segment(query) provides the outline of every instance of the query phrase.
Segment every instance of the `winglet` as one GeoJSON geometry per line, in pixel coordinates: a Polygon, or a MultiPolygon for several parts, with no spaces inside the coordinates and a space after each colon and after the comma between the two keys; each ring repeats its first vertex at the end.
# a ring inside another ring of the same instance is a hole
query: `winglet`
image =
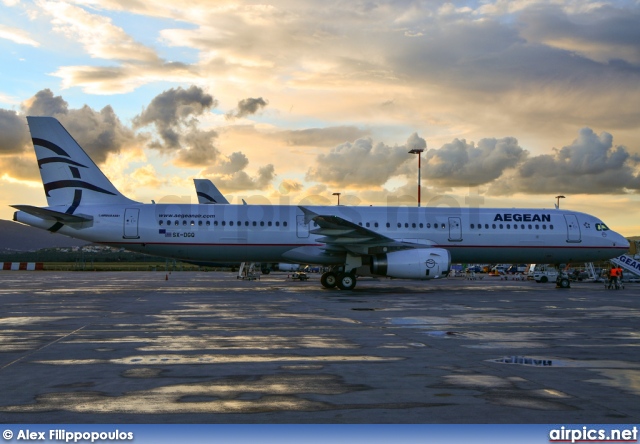
{"type": "Polygon", "coordinates": [[[302,206],[298,206],[298,207],[304,214],[305,218],[304,220],[305,224],[309,224],[315,217],[319,216],[318,214],[302,206]]]}

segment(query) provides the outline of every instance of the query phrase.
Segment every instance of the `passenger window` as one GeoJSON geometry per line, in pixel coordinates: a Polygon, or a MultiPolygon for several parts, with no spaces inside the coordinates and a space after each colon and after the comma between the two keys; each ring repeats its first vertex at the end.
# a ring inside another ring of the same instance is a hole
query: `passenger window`
{"type": "Polygon", "coordinates": [[[187,221],[185,220],[183,220],[183,226],[186,226],[187,225],[187,221]]]}
{"type": "Polygon", "coordinates": [[[398,228],[401,228],[402,227],[401,223],[399,223],[397,224],[398,228]]]}
{"type": "Polygon", "coordinates": [[[249,226],[249,221],[245,221],[245,226],[249,226]]]}
{"type": "Polygon", "coordinates": [[[222,226],[225,226],[226,225],[226,221],[223,220],[221,223],[222,226]]]}
{"type": "Polygon", "coordinates": [[[198,225],[201,226],[202,226],[203,223],[201,219],[199,222],[198,220],[198,225]]]}
{"type": "Polygon", "coordinates": [[[380,227],[379,226],[379,225],[376,221],[374,224],[375,229],[376,228],[380,227]]]}
{"type": "Polygon", "coordinates": [[[206,222],[206,226],[210,226],[210,221],[207,220],[206,222]]]}
{"type": "Polygon", "coordinates": [[[546,224],[543,224],[542,226],[543,230],[546,230],[546,224]]]}
{"type": "Polygon", "coordinates": [[[254,227],[257,226],[257,222],[255,221],[253,221],[252,224],[254,227]]]}
{"type": "Polygon", "coordinates": [[[231,220],[229,223],[230,226],[233,226],[234,224],[233,220],[232,222],[231,220]]]}
{"type": "Polygon", "coordinates": [[[278,228],[279,226],[279,221],[276,221],[275,224],[278,228]]]}
{"type": "Polygon", "coordinates": [[[499,228],[502,229],[503,229],[503,224],[499,224],[499,228]]]}
{"type": "Polygon", "coordinates": [[[550,225],[549,228],[551,230],[555,229],[554,228],[553,225],[550,225]]]}
{"type": "Polygon", "coordinates": [[[530,223],[528,226],[528,229],[532,229],[532,225],[530,223]]]}
{"type": "Polygon", "coordinates": [[[159,220],[159,225],[163,225],[163,221],[161,220],[159,220]]]}
{"type": "Polygon", "coordinates": [[[506,228],[509,229],[510,229],[510,224],[506,224],[506,228]]]}
{"type": "Polygon", "coordinates": [[[419,225],[419,229],[420,227],[422,230],[423,226],[423,223],[420,223],[419,225]]]}
{"type": "Polygon", "coordinates": [[[489,229],[489,224],[485,224],[485,229],[489,229]]]}
{"type": "Polygon", "coordinates": [[[178,226],[179,225],[179,221],[177,220],[175,220],[174,223],[175,226],[178,226]]]}
{"type": "Polygon", "coordinates": [[[386,227],[389,228],[390,228],[390,223],[386,223],[386,227]]]}
{"type": "Polygon", "coordinates": [[[368,228],[370,227],[370,223],[368,222],[364,225],[368,228]]]}
{"type": "Polygon", "coordinates": [[[473,229],[475,228],[474,224],[470,224],[470,228],[473,229]]]}
{"type": "Polygon", "coordinates": [[[264,224],[265,226],[264,221],[260,221],[260,226],[264,226],[264,224]]]}
{"type": "Polygon", "coordinates": [[[416,228],[416,224],[414,223],[412,223],[412,228],[416,228]]]}
{"type": "Polygon", "coordinates": [[[169,220],[167,220],[167,225],[170,226],[171,225],[171,221],[169,220]]]}
{"type": "Polygon", "coordinates": [[[195,226],[195,221],[191,220],[190,223],[191,226],[195,226]]]}
{"type": "Polygon", "coordinates": [[[272,225],[272,221],[268,221],[268,226],[271,227],[272,225]]]}
{"type": "Polygon", "coordinates": [[[284,227],[287,227],[287,221],[284,221],[283,224],[284,227]]]}
{"type": "Polygon", "coordinates": [[[426,226],[427,229],[430,229],[431,228],[431,224],[429,223],[427,223],[426,226]]]}

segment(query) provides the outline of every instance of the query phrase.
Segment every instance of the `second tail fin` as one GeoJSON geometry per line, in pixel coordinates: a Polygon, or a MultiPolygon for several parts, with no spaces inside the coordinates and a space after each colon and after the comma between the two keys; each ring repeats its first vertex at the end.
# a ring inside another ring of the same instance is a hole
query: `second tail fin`
{"type": "Polygon", "coordinates": [[[130,204],[134,202],[123,195],[119,192],[74,139],[56,119],[51,117],[35,117],[29,116],[27,118],[32,139],[37,158],[47,200],[49,206],[69,206],[67,213],[71,213],[81,204],[130,204]]]}
{"type": "Polygon", "coordinates": [[[194,182],[198,198],[198,202],[201,204],[229,204],[229,202],[224,196],[210,180],[206,179],[194,179],[194,182]]]}

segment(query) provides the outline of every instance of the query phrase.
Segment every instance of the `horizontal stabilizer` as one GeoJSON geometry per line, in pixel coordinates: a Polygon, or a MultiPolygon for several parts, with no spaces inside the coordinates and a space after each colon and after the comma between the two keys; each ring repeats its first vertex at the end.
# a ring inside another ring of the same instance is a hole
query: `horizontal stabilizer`
{"type": "Polygon", "coordinates": [[[69,214],[28,205],[12,205],[12,207],[31,215],[44,219],[49,219],[64,223],[77,223],[90,222],[94,219],[90,217],[69,214]]]}

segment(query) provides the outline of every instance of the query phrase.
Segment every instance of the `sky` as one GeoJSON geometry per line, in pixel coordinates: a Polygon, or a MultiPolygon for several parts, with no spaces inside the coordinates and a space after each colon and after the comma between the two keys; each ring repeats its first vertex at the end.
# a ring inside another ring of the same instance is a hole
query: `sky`
{"type": "Polygon", "coordinates": [[[125,196],[144,202],[197,202],[192,178],[210,178],[232,203],[337,204],[335,193],[339,192],[342,205],[413,205],[417,204],[418,158],[408,150],[421,148],[422,206],[552,208],[561,194],[560,207],[593,214],[626,237],[640,234],[640,0],[495,0],[443,1],[290,0],[255,2],[192,0],[184,4],[173,0],[0,0],[0,218],[12,218],[11,204],[47,205],[25,119],[27,115],[56,116],[125,196]]]}

